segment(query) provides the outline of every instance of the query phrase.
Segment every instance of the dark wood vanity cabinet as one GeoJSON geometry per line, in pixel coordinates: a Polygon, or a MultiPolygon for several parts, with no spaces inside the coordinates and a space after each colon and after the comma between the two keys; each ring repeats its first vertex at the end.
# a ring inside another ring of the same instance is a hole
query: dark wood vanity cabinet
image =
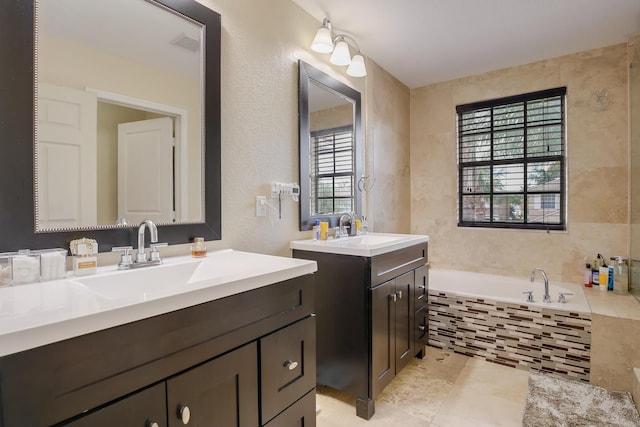
{"type": "Polygon", "coordinates": [[[427,297],[428,281],[427,244],[423,243],[372,257],[346,255],[293,249],[293,256],[317,261],[315,304],[317,317],[317,383],[350,393],[356,397],[356,412],[359,417],[369,419],[374,415],[375,409],[374,399],[395,376],[414,356],[423,357],[427,336],[427,297]]]}
{"type": "Polygon", "coordinates": [[[253,426],[315,426],[315,355],[314,276],[308,275],[243,293],[0,358],[0,427],[46,426],[95,427],[253,426]]]}

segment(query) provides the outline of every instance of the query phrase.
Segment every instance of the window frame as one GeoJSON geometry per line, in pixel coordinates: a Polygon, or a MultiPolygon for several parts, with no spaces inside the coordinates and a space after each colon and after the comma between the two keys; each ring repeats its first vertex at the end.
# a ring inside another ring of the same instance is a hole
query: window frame
{"type": "Polygon", "coordinates": [[[567,144],[566,117],[567,119],[566,102],[567,87],[550,89],[456,106],[457,152],[457,177],[458,181],[457,220],[457,227],[505,228],[513,229],[556,230],[565,231],[567,224],[567,213],[566,200],[567,194],[566,175],[567,144]],[[527,123],[527,103],[560,97],[560,154],[548,155],[529,155],[529,137],[528,128],[535,128],[527,123]],[[493,156],[496,143],[496,134],[504,130],[495,130],[494,110],[507,107],[519,103],[523,104],[523,116],[522,126],[516,128],[522,130],[522,156],[497,159],[493,156]],[[486,132],[489,138],[489,160],[463,161],[463,136],[472,134],[463,130],[462,115],[481,110],[490,110],[490,131],[486,132]],[[489,167],[489,190],[480,193],[473,191],[475,195],[489,198],[489,215],[483,220],[470,220],[464,218],[464,194],[470,194],[463,191],[465,172],[475,168],[489,167]],[[546,162],[559,162],[559,191],[539,190],[532,190],[528,182],[528,165],[546,162]],[[530,211],[534,202],[529,198],[534,195],[539,195],[541,206],[543,195],[559,195],[559,223],[528,222],[530,211]],[[494,170],[495,166],[523,166],[523,184],[520,191],[494,191],[494,170]],[[494,210],[495,196],[522,196],[522,221],[497,220],[494,210]]]}

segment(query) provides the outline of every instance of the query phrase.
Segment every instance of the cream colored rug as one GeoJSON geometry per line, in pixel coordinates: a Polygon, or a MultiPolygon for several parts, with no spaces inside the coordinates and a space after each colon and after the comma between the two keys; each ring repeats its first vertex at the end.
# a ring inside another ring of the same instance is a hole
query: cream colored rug
{"type": "Polygon", "coordinates": [[[603,427],[635,427],[640,426],[640,417],[630,394],[626,392],[613,392],[575,380],[569,380],[558,376],[531,371],[529,377],[528,391],[523,418],[523,427],[603,427]]]}

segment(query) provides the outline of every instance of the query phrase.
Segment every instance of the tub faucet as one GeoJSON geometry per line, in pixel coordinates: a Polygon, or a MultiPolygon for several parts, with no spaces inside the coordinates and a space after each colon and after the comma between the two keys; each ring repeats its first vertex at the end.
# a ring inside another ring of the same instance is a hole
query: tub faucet
{"type": "Polygon", "coordinates": [[[147,220],[142,221],[139,227],[138,232],[138,245],[136,258],[136,262],[143,263],[147,261],[147,256],[145,252],[145,228],[149,229],[151,243],[157,243],[158,239],[157,227],[151,220],[145,219],[147,220]]]}
{"type": "Polygon", "coordinates": [[[532,282],[534,282],[535,276],[536,271],[538,271],[542,274],[544,281],[545,289],[544,293],[543,302],[547,303],[551,302],[551,298],[549,294],[549,284],[548,277],[544,270],[540,267],[536,267],[531,273],[530,280],[532,282]]]}

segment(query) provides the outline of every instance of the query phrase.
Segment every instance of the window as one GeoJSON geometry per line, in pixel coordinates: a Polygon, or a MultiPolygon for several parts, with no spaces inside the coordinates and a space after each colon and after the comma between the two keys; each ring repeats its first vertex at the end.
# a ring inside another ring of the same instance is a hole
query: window
{"type": "Polygon", "coordinates": [[[565,191],[566,187],[565,152],[565,107],[566,87],[476,103],[457,106],[458,133],[458,226],[466,226],[564,230],[566,226],[565,191]]]}
{"type": "Polygon", "coordinates": [[[310,146],[311,152],[311,212],[319,214],[330,214],[340,212],[349,212],[354,211],[354,179],[355,175],[354,166],[354,156],[353,127],[349,125],[344,127],[311,132],[310,146]]]}

